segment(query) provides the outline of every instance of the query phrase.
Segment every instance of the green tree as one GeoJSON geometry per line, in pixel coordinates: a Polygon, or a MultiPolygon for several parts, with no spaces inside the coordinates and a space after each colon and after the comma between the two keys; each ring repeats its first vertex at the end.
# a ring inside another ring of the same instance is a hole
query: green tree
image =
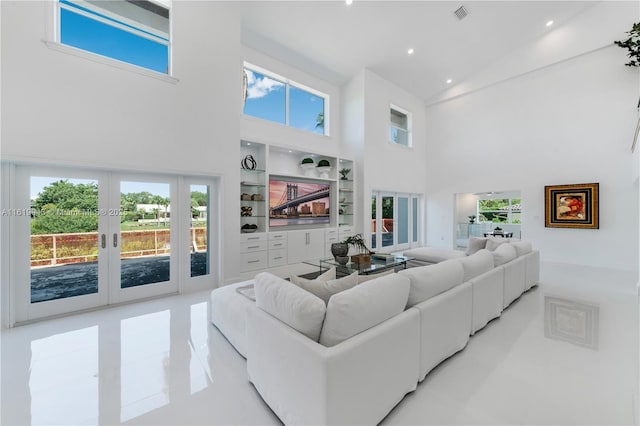
{"type": "Polygon", "coordinates": [[[43,234],[89,232],[98,231],[98,217],[97,213],[98,199],[98,188],[96,183],[80,184],[74,184],[66,180],[59,180],[43,188],[33,203],[35,212],[31,221],[31,234],[43,234]]]}
{"type": "Polygon", "coordinates": [[[195,201],[197,207],[198,206],[207,206],[208,202],[208,194],[203,192],[197,191],[192,191],[191,194],[191,204],[193,205],[195,201]]]}

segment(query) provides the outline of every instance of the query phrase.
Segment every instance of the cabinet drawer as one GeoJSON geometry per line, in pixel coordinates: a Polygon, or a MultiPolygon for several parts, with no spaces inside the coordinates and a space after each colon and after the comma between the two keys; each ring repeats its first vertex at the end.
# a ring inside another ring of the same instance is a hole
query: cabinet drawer
{"type": "Polygon", "coordinates": [[[240,242],[242,243],[251,242],[262,241],[266,241],[266,234],[264,233],[243,233],[241,234],[240,235],[240,242]]]}
{"type": "Polygon", "coordinates": [[[240,252],[242,253],[246,253],[258,251],[263,251],[267,250],[267,241],[253,241],[249,242],[244,242],[240,244],[240,252]]]}
{"type": "Polygon", "coordinates": [[[334,236],[337,238],[338,236],[338,229],[333,228],[331,229],[326,229],[325,232],[325,238],[328,238],[334,236]]]}
{"type": "Polygon", "coordinates": [[[272,232],[268,234],[268,239],[271,240],[285,240],[285,242],[287,238],[287,234],[284,232],[272,232]]]}
{"type": "Polygon", "coordinates": [[[269,267],[282,266],[287,264],[287,253],[286,249],[280,249],[276,250],[269,250],[268,261],[269,267]]]}
{"type": "Polygon", "coordinates": [[[243,271],[249,271],[263,269],[267,268],[267,251],[260,251],[262,252],[246,253],[240,253],[240,269],[243,271]]]}
{"type": "Polygon", "coordinates": [[[355,235],[354,229],[351,227],[340,227],[339,232],[339,239],[342,241],[348,237],[351,236],[355,235]]]}
{"type": "Polygon", "coordinates": [[[287,242],[282,240],[270,240],[268,243],[269,250],[276,249],[286,249],[287,245],[287,242]]]}

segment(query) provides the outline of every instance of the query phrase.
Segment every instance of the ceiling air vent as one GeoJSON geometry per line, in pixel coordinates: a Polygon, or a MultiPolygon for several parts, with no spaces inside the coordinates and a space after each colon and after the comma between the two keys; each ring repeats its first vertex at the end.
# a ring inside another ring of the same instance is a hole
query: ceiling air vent
{"type": "Polygon", "coordinates": [[[461,20],[465,18],[468,14],[468,12],[464,6],[460,6],[457,10],[454,11],[454,13],[459,20],[461,20]]]}

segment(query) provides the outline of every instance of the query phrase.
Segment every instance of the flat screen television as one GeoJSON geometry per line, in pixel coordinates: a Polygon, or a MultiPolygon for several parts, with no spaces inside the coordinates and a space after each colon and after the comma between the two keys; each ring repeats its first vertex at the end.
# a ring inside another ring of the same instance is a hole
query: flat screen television
{"type": "Polygon", "coordinates": [[[309,179],[286,177],[270,177],[269,182],[269,227],[293,227],[325,224],[329,224],[331,220],[331,198],[330,183],[309,179]]]}

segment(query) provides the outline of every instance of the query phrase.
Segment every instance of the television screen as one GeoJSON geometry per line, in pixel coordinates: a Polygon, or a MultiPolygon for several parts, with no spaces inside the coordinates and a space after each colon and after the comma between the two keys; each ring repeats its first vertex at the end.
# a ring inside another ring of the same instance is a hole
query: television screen
{"type": "Polygon", "coordinates": [[[330,224],[330,183],[292,178],[276,177],[269,180],[269,227],[330,224]]]}

